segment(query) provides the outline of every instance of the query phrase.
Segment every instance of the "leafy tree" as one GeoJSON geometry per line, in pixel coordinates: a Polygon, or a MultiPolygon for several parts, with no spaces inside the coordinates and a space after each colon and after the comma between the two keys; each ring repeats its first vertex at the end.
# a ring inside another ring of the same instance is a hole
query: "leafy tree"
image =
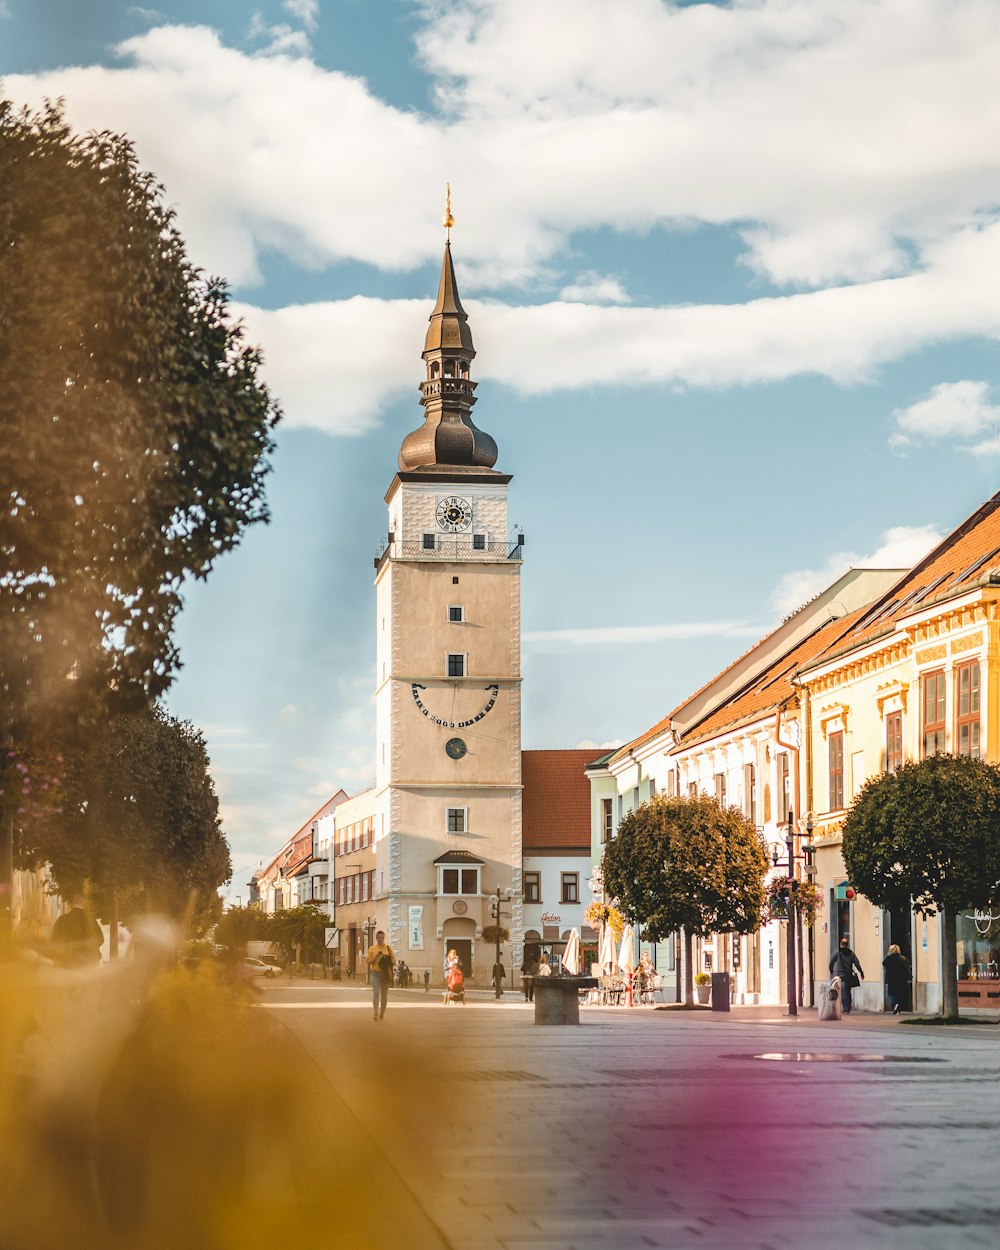
{"type": "MultiPolygon", "coordinates": [[[[71,738],[110,702],[133,710],[166,688],[179,661],[171,634],[185,577],[205,578],[216,558],[236,544],[247,525],[268,519],[262,491],[279,411],[258,376],[259,356],[228,316],[226,285],[195,270],[153,174],[140,170],[130,141],[112,133],[73,136],[55,104],[34,115],[0,98],[0,562],[0,745],[16,753],[71,738]]],[[[0,897],[9,870],[10,810],[0,826],[0,897]]]]}
{"type": "Polygon", "coordinates": [[[687,999],[691,1000],[691,936],[722,932],[752,933],[761,926],[764,906],[764,878],[768,869],[766,849],[753,824],[736,808],[722,808],[714,798],[703,795],[691,798],[657,796],[625,815],[613,840],[606,845],[602,863],[605,888],[629,920],[642,925],[647,936],[656,941],[679,929],[684,932],[687,999]]]}
{"type": "Polygon", "coordinates": [[[221,829],[217,800],[203,737],[194,727],[154,707],[142,712],[118,717],[65,759],[61,809],[46,821],[35,821],[18,830],[17,857],[21,867],[47,861],[59,891],[66,896],[89,881],[98,913],[110,922],[118,911],[126,922],[139,911],[154,910],[182,920],[194,931],[202,931],[217,920],[222,907],[216,891],[232,877],[229,849],[221,829]]]}
{"type": "Polygon", "coordinates": [[[281,909],[269,915],[264,937],[283,950],[290,966],[293,960],[296,946],[301,946],[305,962],[320,962],[324,948],[325,928],[330,922],[325,912],[313,903],[295,908],[281,909]]]}
{"type": "Polygon", "coordinates": [[[230,949],[245,952],[247,943],[252,940],[266,940],[267,915],[257,907],[231,907],[223,913],[214,930],[214,938],[217,943],[230,949]]]}
{"type": "Polygon", "coordinates": [[[870,780],[855,798],[844,822],[842,851],[846,869],[853,886],[878,906],[890,909],[911,904],[920,915],[941,913],[944,946],[942,1004],[945,1018],[957,1018],[956,918],[961,909],[985,907],[996,901],[1000,879],[1000,767],[965,756],[936,755],[870,780]]]}

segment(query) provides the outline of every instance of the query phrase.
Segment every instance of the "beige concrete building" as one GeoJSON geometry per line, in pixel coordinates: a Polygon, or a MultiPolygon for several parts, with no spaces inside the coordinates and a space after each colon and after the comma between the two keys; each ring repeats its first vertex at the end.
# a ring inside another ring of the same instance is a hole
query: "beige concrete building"
{"type": "Polygon", "coordinates": [[[418,977],[426,966],[436,979],[448,948],[459,949],[468,978],[487,985],[494,957],[480,936],[490,921],[488,896],[499,888],[517,895],[509,905],[513,957],[521,958],[521,771],[520,576],[523,535],[508,536],[508,475],[496,471],[497,444],[471,421],[476,385],[469,376],[474,350],[468,320],[458,297],[449,241],[423,353],[427,375],[420,386],[424,423],[402,441],[397,471],[387,490],[388,538],[376,564],[376,782],[372,798],[374,841],[374,920],[418,977]]]}

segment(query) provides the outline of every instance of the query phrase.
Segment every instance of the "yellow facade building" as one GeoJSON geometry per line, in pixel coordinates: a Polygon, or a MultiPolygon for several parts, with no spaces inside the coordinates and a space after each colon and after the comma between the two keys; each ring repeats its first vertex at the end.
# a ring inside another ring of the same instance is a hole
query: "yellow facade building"
{"type": "MultiPolygon", "coordinates": [[[[882,912],[857,895],[845,874],[840,839],[847,808],[867,779],[937,752],[976,755],[1000,763],[1000,493],[989,500],[875,602],[846,618],[825,649],[795,674],[804,762],[800,807],[811,814],[818,876],[826,901],[820,948],[828,960],[841,936],[848,936],[867,974],[855,1004],[874,1011],[884,1009],[881,963],[890,943],[896,943],[914,964],[914,1008],[930,1012],[940,1009],[942,960],[954,958],[959,969],[959,1009],[996,1010],[1000,1005],[1000,914],[969,913],[958,917],[958,946],[955,952],[942,951],[936,917],[921,918],[905,908],[896,913],[882,912]]],[[[824,975],[827,961],[820,956],[818,976],[824,975]]]]}

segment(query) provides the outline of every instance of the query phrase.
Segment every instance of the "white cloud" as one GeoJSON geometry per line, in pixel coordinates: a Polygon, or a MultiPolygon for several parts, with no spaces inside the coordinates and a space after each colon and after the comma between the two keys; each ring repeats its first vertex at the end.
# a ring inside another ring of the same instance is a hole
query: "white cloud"
{"type": "MultiPolygon", "coordinates": [[[[801,374],[819,374],[845,385],[867,379],[879,366],[930,345],[966,336],[1000,336],[1000,288],[981,280],[982,273],[1000,271],[1000,223],[986,229],[968,231],[935,248],[925,272],[894,279],[734,304],[673,307],[615,307],[562,303],[522,306],[464,299],[477,344],[476,379],[516,385],[523,393],[541,394],[602,384],[711,387],[779,381],[801,374]]],[[[420,352],[428,301],[382,301],[356,297],[350,300],[266,311],[240,304],[251,341],[263,344],[266,376],[285,406],[289,426],[309,426],[340,434],[358,434],[371,427],[390,399],[410,392],[422,375],[420,352]],[[338,386],[328,385],[334,367],[338,386]]]]}
{"type": "Polygon", "coordinates": [[[618,278],[608,275],[602,275],[592,271],[587,271],[579,275],[576,282],[565,287],[560,292],[560,300],[568,302],[625,304],[631,302],[630,297],[618,278]]]}
{"type": "Polygon", "coordinates": [[[591,749],[598,751],[606,752],[620,747],[625,744],[623,739],[617,739],[598,744],[591,740],[585,740],[581,741],[576,744],[576,749],[591,749]]]}
{"type": "Polygon", "coordinates": [[[299,21],[310,31],[315,30],[317,25],[319,13],[319,0],[283,0],[283,8],[294,18],[299,21]]]}
{"type": "MultiPolygon", "coordinates": [[[[437,116],[393,108],[372,95],[363,81],[314,64],[300,42],[270,33],[267,54],[230,49],[205,27],[160,26],[121,45],[122,69],[95,66],[6,79],[14,100],[64,96],[74,127],[124,130],[136,140],[141,160],[164,180],[195,263],[245,284],[257,278],[260,252],[277,248],[302,266],[321,267],[348,258],[392,271],[419,265],[438,253],[442,169],[453,179],[463,290],[550,278],[575,230],[609,227],[625,232],[705,222],[742,230],[749,264],[775,281],[825,288],[724,306],[620,308],[627,295],[618,278],[584,273],[552,304],[473,304],[479,380],[512,379],[528,394],[611,383],[721,386],[779,380],[807,372],[851,383],[916,349],[965,336],[1000,336],[1000,291],[981,277],[1000,268],[1000,98],[994,76],[1000,48],[1000,8],[991,0],[785,0],[678,7],[652,0],[609,6],[601,0],[451,0],[425,4],[419,52],[441,91],[437,116]]],[[[267,312],[246,307],[252,337],[266,349],[268,372],[293,424],[355,434],[371,427],[388,400],[419,380],[419,326],[426,305],[358,299],[267,312]]],[[[313,0],[288,0],[305,23],[313,0]]]]}
{"type": "Polygon", "coordinates": [[[679,623],[637,626],[573,627],[559,629],[524,631],[521,640],[526,644],[569,644],[573,646],[620,645],[665,641],[684,641],[709,637],[727,637],[760,636],[760,626],[736,622],[707,622],[703,623],[679,623]]]}
{"type": "Polygon", "coordinates": [[[910,568],[945,537],[931,524],[918,526],[895,526],[883,532],[879,545],[869,554],[845,551],[832,554],[821,568],[791,570],[781,578],[771,597],[771,605],[779,615],[784,616],[797,609],[852,568],[910,568]]]}
{"type": "Polygon", "coordinates": [[[890,446],[904,447],[914,442],[952,439],[964,443],[964,449],[980,454],[996,452],[998,441],[995,432],[991,439],[969,442],[987,429],[995,431],[1000,424],[1000,406],[989,402],[990,385],[986,382],[964,380],[959,382],[938,384],[929,395],[907,407],[894,410],[896,429],[890,439],[890,446]]]}
{"type": "MultiPolygon", "coordinates": [[[[452,179],[464,259],[484,284],[526,281],[549,265],[575,230],[608,227],[624,232],[702,222],[741,230],[748,264],[774,282],[806,287],[871,280],[918,270],[941,239],[998,217],[1000,101],[994,74],[1000,50],[1000,7],[988,0],[755,0],[737,4],[676,6],[653,0],[614,5],[592,0],[451,0],[424,4],[418,39],[421,59],[438,89],[438,113],[395,110],[371,95],[362,81],[305,60],[305,30],[270,28],[268,56],[227,49],[208,28],[161,26],[120,45],[125,67],[76,69],[6,79],[8,91],[20,100],[65,95],[74,126],[124,129],[137,140],[142,161],[165,179],[198,262],[240,281],[254,274],[259,250],[278,246],[299,261],[325,265],[345,256],[389,269],[418,265],[433,252],[445,168],[452,179]]],[[[315,18],[315,0],[287,0],[286,9],[307,26],[315,18]]]]}

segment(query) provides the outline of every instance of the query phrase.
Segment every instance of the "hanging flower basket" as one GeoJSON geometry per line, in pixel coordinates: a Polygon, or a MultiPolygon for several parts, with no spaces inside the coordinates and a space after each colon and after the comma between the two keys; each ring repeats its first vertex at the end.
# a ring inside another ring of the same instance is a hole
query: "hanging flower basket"
{"type": "Polygon", "coordinates": [[[798,914],[808,924],[813,924],[822,906],[822,896],[820,890],[810,881],[802,881],[784,876],[775,876],[766,885],[769,918],[773,920],[787,920],[789,912],[789,899],[793,901],[798,914]]]}
{"type": "Polygon", "coordinates": [[[494,924],[483,927],[482,933],[482,937],[485,942],[496,944],[499,930],[499,939],[501,943],[505,943],[509,941],[510,935],[509,929],[505,927],[499,927],[494,924]]]}
{"type": "Polygon", "coordinates": [[[624,925],[624,918],[621,912],[615,907],[598,901],[593,901],[584,909],[584,919],[588,925],[595,929],[599,929],[604,923],[609,926],[616,941],[620,940],[624,925]]]}

